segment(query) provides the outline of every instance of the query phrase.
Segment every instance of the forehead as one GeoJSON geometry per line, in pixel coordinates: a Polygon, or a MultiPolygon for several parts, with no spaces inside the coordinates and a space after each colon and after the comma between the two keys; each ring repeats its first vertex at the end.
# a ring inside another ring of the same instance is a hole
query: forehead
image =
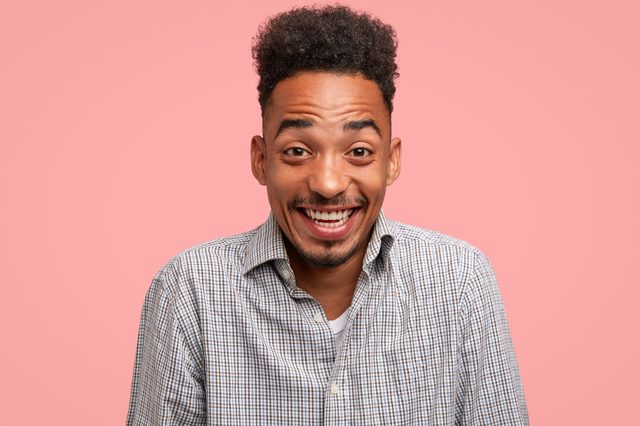
{"type": "Polygon", "coordinates": [[[279,82],[275,87],[265,110],[265,126],[270,122],[275,122],[291,116],[304,116],[321,121],[342,121],[355,116],[361,118],[370,117],[379,122],[385,122],[389,120],[389,113],[378,85],[373,81],[365,78],[359,74],[348,74],[325,72],[302,72],[279,82]]]}

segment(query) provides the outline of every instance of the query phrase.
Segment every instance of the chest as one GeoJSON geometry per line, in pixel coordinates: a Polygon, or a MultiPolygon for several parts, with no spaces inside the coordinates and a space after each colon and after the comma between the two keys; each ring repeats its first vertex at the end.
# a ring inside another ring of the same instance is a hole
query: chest
{"type": "Polygon", "coordinates": [[[203,329],[209,413],[217,418],[214,424],[231,424],[230,419],[241,417],[249,424],[444,424],[454,410],[459,334],[456,322],[455,304],[446,293],[427,295],[418,291],[408,294],[389,287],[385,292],[366,294],[366,302],[353,309],[345,327],[341,347],[336,350],[332,329],[321,314],[321,307],[312,300],[295,301],[286,296],[266,304],[260,294],[245,300],[212,321],[205,321],[203,329]]]}

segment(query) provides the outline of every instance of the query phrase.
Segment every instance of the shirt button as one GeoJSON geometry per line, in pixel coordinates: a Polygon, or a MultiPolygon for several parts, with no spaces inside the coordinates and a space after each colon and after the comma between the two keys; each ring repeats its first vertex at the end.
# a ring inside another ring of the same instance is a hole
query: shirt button
{"type": "Polygon", "coordinates": [[[289,281],[292,277],[292,276],[288,269],[283,269],[281,273],[283,278],[285,281],[289,281]]]}
{"type": "Polygon", "coordinates": [[[318,323],[323,323],[324,321],[323,315],[321,313],[317,313],[314,317],[314,320],[318,323]]]}
{"type": "Polygon", "coordinates": [[[330,392],[332,395],[336,395],[338,394],[340,389],[339,390],[339,386],[337,383],[333,383],[330,388],[330,392]]]}

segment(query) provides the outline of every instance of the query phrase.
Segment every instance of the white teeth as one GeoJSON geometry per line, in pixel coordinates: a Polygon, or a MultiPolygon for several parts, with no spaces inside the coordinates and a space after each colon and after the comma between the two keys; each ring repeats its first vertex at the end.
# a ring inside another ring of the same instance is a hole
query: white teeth
{"type": "Polygon", "coordinates": [[[330,212],[314,210],[310,209],[305,209],[306,215],[313,220],[317,224],[321,226],[331,228],[335,227],[340,226],[346,222],[353,212],[353,209],[349,209],[340,211],[334,211],[330,212]],[[332,222],[325,222],[330,221],[332,222]]]}

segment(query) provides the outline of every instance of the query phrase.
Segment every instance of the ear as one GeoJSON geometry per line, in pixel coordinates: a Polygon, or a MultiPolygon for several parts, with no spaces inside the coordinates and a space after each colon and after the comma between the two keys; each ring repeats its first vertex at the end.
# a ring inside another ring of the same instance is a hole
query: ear
{"type": "Polygon", "coordinates": [[[252,137],[251,144],[251,164],[252,172],[257,181],[262,185],[266,185],[266,147],[264,139],[260,136],[257,135],[252,137]]]}
{"type": "Polygon", "coordinates": [[[397,138],[393,138],[390,143],[389,159],[388,166],[387,174],[387,178],[386,182],[387,186],[392,184],[400,175],[401,163],[401,139],[397,138]]]}

